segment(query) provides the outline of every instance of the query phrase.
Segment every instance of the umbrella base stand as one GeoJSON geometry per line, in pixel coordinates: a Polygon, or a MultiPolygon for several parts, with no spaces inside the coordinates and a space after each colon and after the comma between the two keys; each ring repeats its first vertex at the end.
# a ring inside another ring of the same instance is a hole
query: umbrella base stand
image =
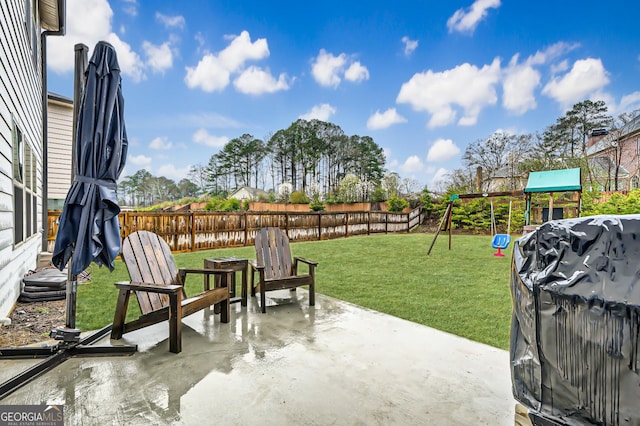
{"type": "Polygon", "coordinates": [[[107,346],[93,346],[92,344],[111,332],[112,324],[80,340],[80,330],[66,328],[52,330],[51,337],[62,341],[58,344],[34,347],[0,348],[0,360],[7,359],[26,359],[45,358],[44,360],[27,369],[0,385],[0,400],[4,398],[26,384],[59,365],[71,357],[82,356],[100,356],[133,355],[137,350],[137,345],[107,346]]]}

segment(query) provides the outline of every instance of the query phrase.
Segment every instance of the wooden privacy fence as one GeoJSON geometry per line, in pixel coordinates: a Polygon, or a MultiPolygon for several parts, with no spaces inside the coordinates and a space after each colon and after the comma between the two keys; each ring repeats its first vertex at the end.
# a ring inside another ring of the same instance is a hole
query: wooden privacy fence
{"type": "MultiPolygon", "coordinates": [[[[147,230],[162,236],[171,248],[172,252],[183,252],[252,245],[258,229],[270,226],[278,227],[285,230],[291,241],[305,241],[331,239],[366,234],[408,232],[420,224],[425,219],[420,206],[407,213],[369,211],[349,212],[218,212],[196,211],[150,212],[128,211],[119,214],[122,238],[138,230],[147,230]]],[[[60,212],[56,211],[48,211],[48,251],[53,251],[60,212]]]]}

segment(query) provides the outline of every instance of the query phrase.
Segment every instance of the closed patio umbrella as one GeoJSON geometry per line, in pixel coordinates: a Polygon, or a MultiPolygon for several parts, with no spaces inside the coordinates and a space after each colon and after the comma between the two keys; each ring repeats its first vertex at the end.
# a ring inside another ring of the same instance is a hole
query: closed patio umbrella
{"type": "MultiPolygon", "coordinates": [[[[52,258],[52,262],[58,269],[63,270],[71,258],[70,272],[75,277],[88,267],[92,261],[100,266],[105,265],[113,270],[114,260],[121,248],[120,226],[118,219],[119,209],[116,192],[116,182],[125,165],[128,145],[124,119],[124,101],[121,90],[120,70],[114,46],[101,40],[96,46],[85,72],[86,83],[79,110],[75,143],[74,168],[74,179],[65,200],[61,215],[52,258]]],[[[75,319],[67,326],[75,326],[75,319]]],[[[69,299],[66,306],[69,310],[69,299]]],[[[69,324],[69,311],[67,318],[69,324]]]]}
{"type": "MultiPolygon", "coordinates": [[[[130,355],[136,351],[137,346],[93,346],[113,328],[111,324],[96,332],[81,339],[79,330],[75,329],[75,304],[76,278],[92,261],[113,269],[114,261],[120,250],[121,244],[118,216],[120,209],[117,203],[116,182],[125,164],[128,145],[124,121],[120,71],[115,50],[110,44],[101,41],[96,46],[85,72],[86,83],[79,109],[73,159],[74,180],[65,200],[56,238],[52,261],[57,268],[63,270],[71,258],[67,288],[67,328],[52,329],[51,336],[63,342],[52,346],[13,348],[0,348],[0,359],[47,357],[44,360],[30,367],[14,377],[0,384],[0,399],[42,374],[52,369],[70,357],[86,354],[93,355],[130,355]]],[[[86,46],[82,45],[82,68],[86,62],[86,46]]]]}

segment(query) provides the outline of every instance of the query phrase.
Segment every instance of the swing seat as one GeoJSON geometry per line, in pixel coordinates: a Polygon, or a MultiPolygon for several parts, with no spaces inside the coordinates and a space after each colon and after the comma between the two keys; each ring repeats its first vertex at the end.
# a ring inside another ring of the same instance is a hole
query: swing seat
{"type": "Polygon", "coordinates": [[[498,249],[494,256],[499,257],[505,257],[501,250],[507,248],[509,244],[511,239],[509,234],[495,234],[492,243],[493,248],[498,249]]]}
{"type": "Polygon", "coordinates": [[[509,234],[495,234],[492,243],[492,247],[496,249],[506,249],[508,246],[510,242],[511,238],[509,234]]]}

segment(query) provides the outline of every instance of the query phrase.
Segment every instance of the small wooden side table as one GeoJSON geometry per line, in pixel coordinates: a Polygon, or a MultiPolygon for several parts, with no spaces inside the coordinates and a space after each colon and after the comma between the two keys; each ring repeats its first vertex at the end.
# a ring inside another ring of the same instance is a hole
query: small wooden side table
{"type": "MultiPolygon", "coordinates": [[[[247,280],[248,260],[243,258],[233,257],[223,257],[219,258],[208,258],[204,259],[204,268],[209,269],[229,269],[235,271],[232,275],[230,286],[230,303],[235,303],[240,301],[242,306],[247,306],[247,280]],[[236,272],[241,272],[241,297],[236,297],[236,272]]],[[[208,274],[205,278],[205,288],[209,288],[209,277],[208,274]]],[[[219,281],[221,277],[215,276],[216,285],[220,285],[219,281]]]]}

